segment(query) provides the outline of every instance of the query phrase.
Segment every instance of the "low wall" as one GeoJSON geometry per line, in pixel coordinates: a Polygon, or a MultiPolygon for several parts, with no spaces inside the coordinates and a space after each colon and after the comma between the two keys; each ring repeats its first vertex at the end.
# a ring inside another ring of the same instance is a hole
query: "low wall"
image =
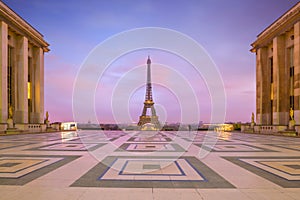
{"type": "Polygon", "coordinates": [[[21,131],[28,132],[42,132],[46,131],[46,125],[44,124],[15,124],[15,128],[16,128],[21,131]]]}
{"type": "Polygon", "coordinates": [[[300,125],[296,126],[298,125],[295,126],[295,130],[289,130],[287,125],[255,125],[252,129],[250,125],[244,124],[245,125],[241,125],[241,132],[249,133],[249,132],[265,134],[280,134],[285,135],[286,132],[294,132],[295,135],[300,135],[297,133],[300,133],[300,125]]]}
{"type": "Polygon", "coordinates": [[[255,133],[257,129],[259,133],[270,134],[272,134],[280,132],[287,130],[288,126],[282,125],[262,125],[258,126],[254,126],[256,127],[255,133]]]}

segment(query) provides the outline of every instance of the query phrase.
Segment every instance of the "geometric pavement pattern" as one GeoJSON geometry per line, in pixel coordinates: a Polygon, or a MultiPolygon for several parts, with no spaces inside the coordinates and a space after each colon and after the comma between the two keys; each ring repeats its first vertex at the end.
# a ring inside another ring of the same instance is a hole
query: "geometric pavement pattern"
{"type": "Polygon", "coordinates": [[[91,131],[82,130],[77,132],[64,132],[0,136],[0,185],[27,185],[43,178],[47,179],[47,175],[55,174],[59,169],[63,170],[76,163],[80,169],[80,164],[87,166],[86,170],[80,172],[66,187],[75,188],[83,187],[124,188],[240,188],[239,184],[231,173],[231,168],[240,173],[248,172],[254,177],[259,177],[264,184],[272,183],[282,188],[300,188],[300,138],[296,138],[227,132],[216,133],[203,131],[197,132],[189,132],[185,131],[177,132],[168,131],[164,132],[147,132],[99,131],[95,130],[91,131]],[[80,159],[90,155],[94,157],[94,164],[80,163],[80,159]],[[201,157],[199,152],[206,153],[206,157],[201,157]]]}
{"type": "Polygon", "coordinates": [[[271,157],[273,158],[267,157],[223,157],[231,162],[252,172],[266,179],[283,187],[290,188],[300,188],[300,157],[271,157]]]}
{"type": "Polygon", "coordinates": [[[32,156],[10,155],[5,156],[0,156],[0,185],[23,185],[33,180],[66,164],[78,158],[78,156],[32,156]]]}
{"type": "Polygon", "coordinates": [[[107,157],[103,162],[97,165],[72,185],[72,186],[85,187],[122,187],[145,188],[214,188],[218,185],[218,188],[234,188],[234,186],[210,169],[197,159],[193,157],[182,157],[178,158],[166,157],[141,157],[143,158],[135,157],[107,157]],[[121,165],[121,170],[115,170],[114,165],[121,165]]]}

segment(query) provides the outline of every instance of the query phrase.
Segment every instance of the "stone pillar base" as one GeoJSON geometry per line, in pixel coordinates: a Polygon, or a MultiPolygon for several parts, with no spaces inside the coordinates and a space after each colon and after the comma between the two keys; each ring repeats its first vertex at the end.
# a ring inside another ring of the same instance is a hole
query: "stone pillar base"
{"type": "Polygon", "coordinates": [[[289,123],[288,129],[291,130],[295,130],[295,120],[290,120],[289,123]]]}
{"type": "Polygon", "coordinates": [[[15,129],[13,119],[9,118],[8,120],[7,118],[7,129],[5,131],[6,134],[13,133],[19,133],[20,132],[16,127],[15,129]]]}
{"type": "Polygon", "coordinates": [[[14,128],[13,119],[9,118],[8,120],[7,118],[7,129],[11,129],[14,128]]]}
{"type": "Polygon", "coordinates": [[[9,128],[6,130],[5,131],[6,134],[21,133],[19,132],[21,131],[16,128],[9,128]]]}

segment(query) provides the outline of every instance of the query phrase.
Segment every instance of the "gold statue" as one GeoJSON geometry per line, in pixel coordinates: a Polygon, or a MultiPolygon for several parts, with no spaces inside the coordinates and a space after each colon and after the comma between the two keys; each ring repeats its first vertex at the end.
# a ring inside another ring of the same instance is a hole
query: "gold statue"
{"type": "Polygon", "coordinates": [[[13,118],[13,109],[12,105],[10,105],[8,111],[8,118],[11,119],[13,118]]]}
{"type": "Polygon", "coordinates": [[[252,111],[251,122],[251,123],[255,123],[254,120],[254,113],[252,111]]]}
{"type": "Polygon", "coordinates": [[[290,113],[290,120],[294,120],[294,111],[291,106],[289,113],[290,113]]]}
{"type": "Polygon", "coordinates": [[[46,117],[45,121],[48,121],[49,119],[49,114],[47,110],[46,113],[46,117]]]}

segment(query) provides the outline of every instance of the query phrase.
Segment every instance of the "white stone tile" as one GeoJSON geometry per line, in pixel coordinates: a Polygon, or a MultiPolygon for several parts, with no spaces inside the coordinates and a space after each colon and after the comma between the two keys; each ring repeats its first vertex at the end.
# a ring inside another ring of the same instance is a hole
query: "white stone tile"
{"type": "Polygon", "coordinates": [[[26,200],[34,200],[32,199],[45,200],[51,199],[60,200],[64,200],[79,199],[80,196],[84,193],[83,189],[76,190],[71,188],[65,188],[57,189],[49,187],[43,188],[45,187],[38,187],[34,188],[30,187],[23,187],[23,188],[13,195],[10,200],[21,200],[19,199],[26,200]]]}
{"type": "Polygon", "coordinates": [[[187,200],[185,199],[192,200],[197,200],[201,199],[201,197],[197,190],[193,189],[158,189],[154,188],[153,191],[153,196],[155,200],[175,200],[173,199],[180,200],[187,200]]]}
{"type": "Polygon", "coordinates": [[[198,189],[198,191],[203,199],[206,200],[218,200],[222,199],[234,200],[254,200],[237,189],[198,189]]]}
{"type": "Polygon", "coordinates": [[[94,188],[92,189],[88,188],[84,193],[78,200],[97,200],[101,199],[118,200],[122,199],[123,200],[142,200],[140,199],[147,200],[153,200],[152,194],[152,190],[151,188],[147,189],[131,188],[104,188],[94,188]]]}
{"type": "MultiPolygon", "coordinates": [[[[249,197],[256,200],[270,200],[268,199],[277,200],[293,200],[293,198],[285,193],[282,192],[282,191],[271,189],[242,189],[241,192],[242,192],[249,197]]],[[[297,197],[300,198],[300,196],[297,197]]]]}
{"type": "Polygon", "coordinates": [[[0,198],[2,200],[8,200],[12,199],[15,195],[17,193],[18,193],[21,187],[19,186],[7,186],[3,185],[5,186],[0,186],[0,195],[1,193],[0,198]]]}

